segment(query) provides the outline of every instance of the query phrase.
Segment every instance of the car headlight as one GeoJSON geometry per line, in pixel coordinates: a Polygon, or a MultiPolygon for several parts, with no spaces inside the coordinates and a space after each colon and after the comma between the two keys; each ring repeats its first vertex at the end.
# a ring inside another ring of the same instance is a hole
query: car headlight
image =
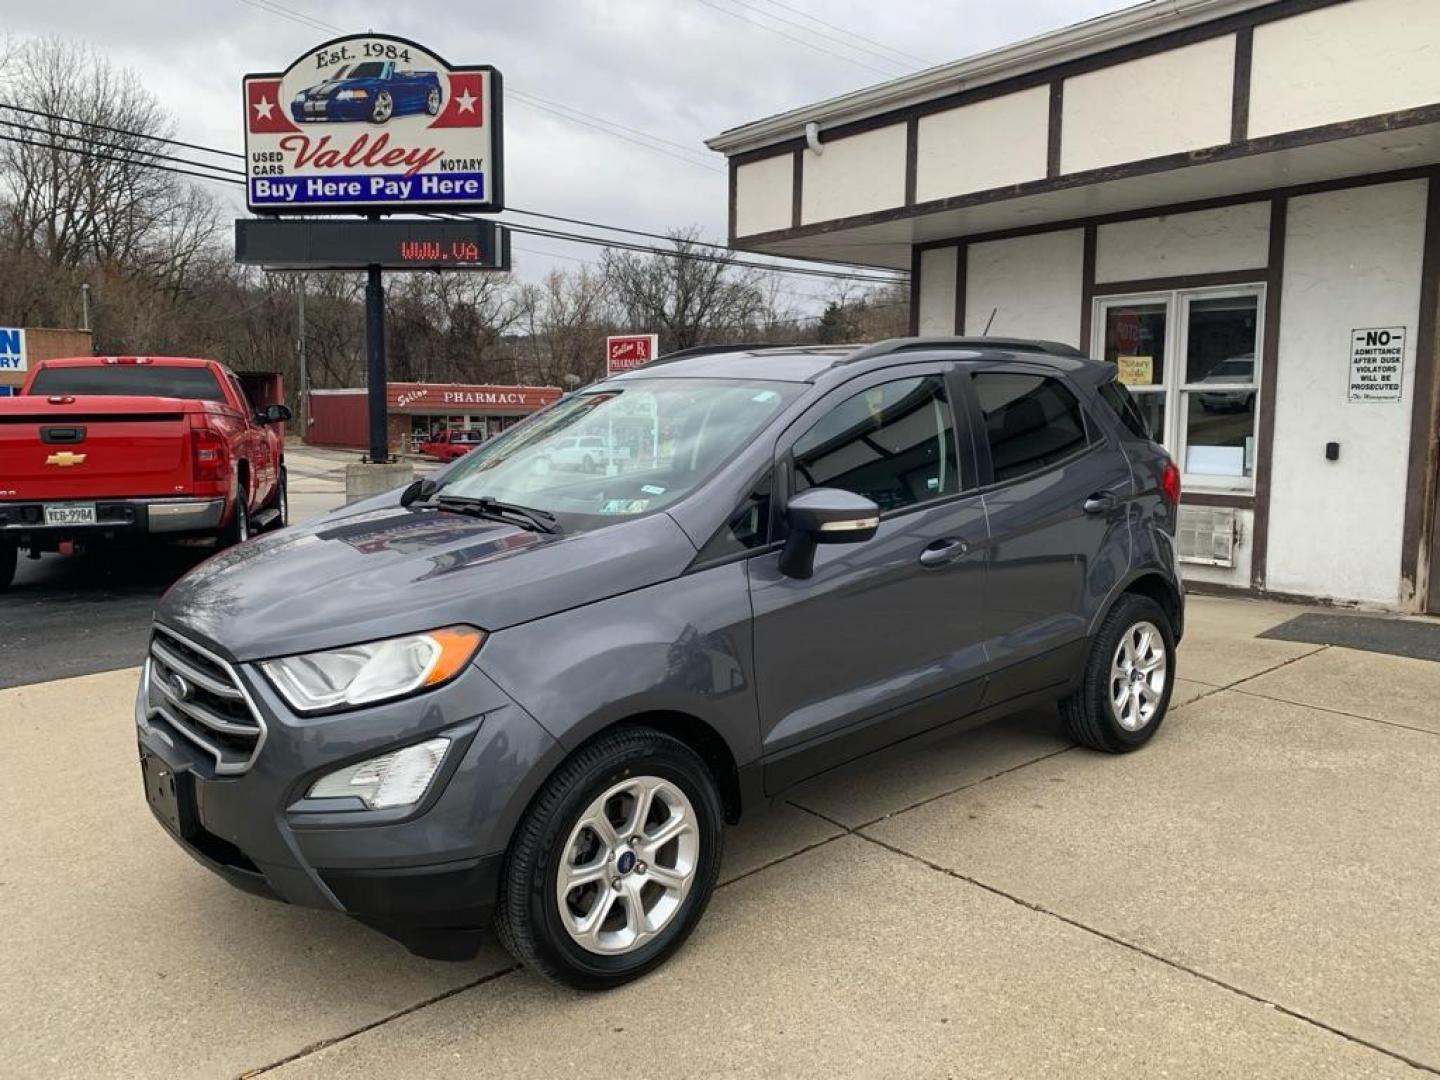
{"type": "Polygon", "coordinates": [[[336,95],[337,100],[365,100],[368,96],[368,91],[361,89],[345,90],[339,91],[336,95]]]}
{"type": "Polygon", "coordinates": [[[485,632],[470,626],[456,626],[320,652],[296,655],[262,662],[259,666],[290,705],[301,713],[369,704],[440,686],[457,676],[471,660],[485,639],[485,632]]]}
{"type": "Polygon", "coordinates": [[[451,741],[446,738],[436,738],[382,756],[357,763],[326,775],[311,787],[308,796],[315,799],[357,797],[372,811],[413,805],[421,800],[438,770],[451,741]]]}

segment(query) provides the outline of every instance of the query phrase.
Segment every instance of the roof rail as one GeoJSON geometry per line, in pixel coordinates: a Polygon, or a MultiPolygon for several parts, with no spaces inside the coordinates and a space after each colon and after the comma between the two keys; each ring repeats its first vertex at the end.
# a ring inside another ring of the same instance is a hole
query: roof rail
{"type": "Polygon", "coordinates": [[[696,356],[719,353],[741,352],[774,348],[780,348],[786,346],[770,343],[732,343],[726,344],[700,345],[689,347],[662,355],[640,367],[650,367],[696,356]]]}
{"type": "Polygon", "coordinates": [[[1058,342],[1002,337],[964,336],[925,336],[887,339],[861,348],[844,359],[843,363],[852,363],[862,360],[897,353],[945,348],[989,349],[1015,353],[1028,353],[1080,359],[1086,358],[1086,354],[1072,346],[1058,342]]]}

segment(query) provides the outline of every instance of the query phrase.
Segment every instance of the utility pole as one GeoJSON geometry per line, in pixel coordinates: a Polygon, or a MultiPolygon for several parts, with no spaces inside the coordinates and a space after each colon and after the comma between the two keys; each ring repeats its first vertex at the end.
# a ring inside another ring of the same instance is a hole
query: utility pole
{"type": "Polygon", "coordinates": [[[308,289],[308,275],[299,274],[300,288],[298,299],[298,325],[297,348],[300,380],[301,424],[301,438],[308,438],[310,418],[310,390],[306,346],[306,296],[308,289]]]}

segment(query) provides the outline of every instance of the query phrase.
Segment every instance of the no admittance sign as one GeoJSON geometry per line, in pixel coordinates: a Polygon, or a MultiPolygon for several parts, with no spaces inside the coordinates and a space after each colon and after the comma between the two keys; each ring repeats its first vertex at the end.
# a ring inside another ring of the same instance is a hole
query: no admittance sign
{"type": "Polygon", "coordinates": [[[1349,402],[1399,402],[1403,395],[1403,371],[1406,336],[1406,327],[1353,329],[1351,342],[1348,396],[1349,402]]]}

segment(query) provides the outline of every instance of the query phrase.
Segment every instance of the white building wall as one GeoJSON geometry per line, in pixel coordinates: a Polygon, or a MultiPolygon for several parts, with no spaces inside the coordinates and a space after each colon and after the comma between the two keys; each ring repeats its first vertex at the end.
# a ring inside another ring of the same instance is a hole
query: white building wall
{"type": "Polygon", "coordinates": [[[738,166],[736,170],[736,236],[744,236],[790,228],[792,224],[794,167],[792,154],[787,153],[738,166]]]}
{"type": "Polygon", "coordinates": [[[1398,605],[1400,567],[1427,187],[1424,179],[1299,197],[1289,203],[1279,345],[1266,585],[1272,590],[1398,605]],[[1404,326],[1408,330],[1402,401],[1392,403],[1349,403],[1347,397],[1350,340],[1353,329],[1404,326]],[[1323,455],[1328,440],[1341,443],[1340,460],[1330,463],[1323,455]]]}
{"type": "Polygon", "coordinates": [[[1102,283],[1261,268],[1268,264],[1270,203],[1261,202],[1106,224],[1097,229],[1096,282],[1102,283]]]}
{"type": "Polygon", "coordinates": [[[926,250],[921,253],[918,301],[918,332],[922,335],[952,335],[955,331],[955,320],[958,249],[953,246],[926,250]]]}
{"type": "Polygon", "coordinates": [[[902,206],[905,200],[906,146],[906,124],[900,123],[869,132],[824,142],[823,153],[803,152],[802,223],[808,224],[902,206]]]}
{"type": "Polygon", "coordinates": [[[1228,143],[1231,133],[1235,40],[1231,34],[1069,78],[1064,82],[1061,171],[1071,173],[1228,143]]]}
{"type": "Polygon", "coordinates": [[[1259,26],[1254,30],[1248,135],[1253,138],[1440,102],[1440,4],[1434,0],[1354,0],[1259,26]]]}
{"type": "Polygon", "coordinates": [[[1044,178],[1047,172],[1050,87],[1040,86],[1031,89],[921,117],[918,122],[916,199],[920,202],[1002,187],[1044,178]]]}
{"type": "Polygon", "coordinates": [[[1080,331],[1083,285],[1083,230],[1077,229],[971,244],[966,274],[965,333],[976,335],[984,333],[994,311],[990,335],[1052,340],[1080,347],[1080,331]]]}

